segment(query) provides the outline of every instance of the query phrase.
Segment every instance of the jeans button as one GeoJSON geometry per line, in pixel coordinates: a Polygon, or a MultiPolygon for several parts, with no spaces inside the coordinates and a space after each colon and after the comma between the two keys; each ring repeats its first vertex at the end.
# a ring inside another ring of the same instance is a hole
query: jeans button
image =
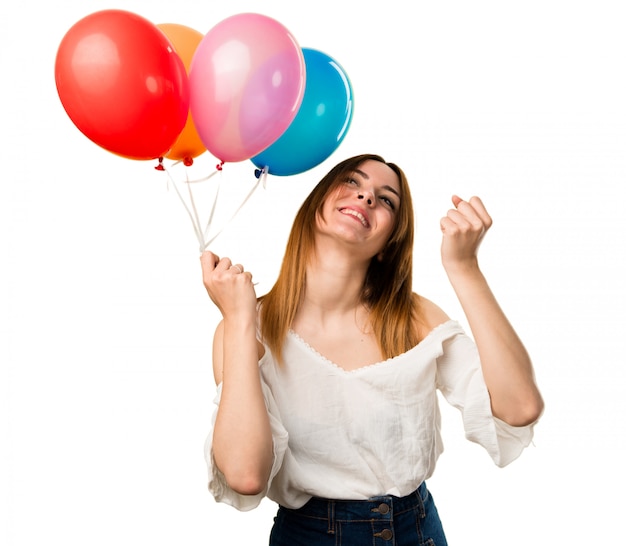
{"type": "Polygon", "coordinates": [[[389,513],[390,509],[388,505],[384,503],[381,503],[378,508],[378,512],[383,515],[385,515],[389,513]]]}
{"type": "Polygon", "coordinates": [[[391,540],[392,536],[393,538],[393,534],[392,531],[389,529],[385,529],[381,532],[380,537],[384,540],[391,540]]]}

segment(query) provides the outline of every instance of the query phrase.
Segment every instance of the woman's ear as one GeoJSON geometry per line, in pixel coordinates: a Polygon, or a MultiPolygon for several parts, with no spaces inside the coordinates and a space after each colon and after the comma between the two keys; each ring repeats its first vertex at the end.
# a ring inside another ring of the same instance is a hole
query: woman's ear
{"type": "Polygon", "coordinates": [[[380,262],[382,262],[384,257],[384,251],[381,251],[377,254],[376,259],[380,262]]]}

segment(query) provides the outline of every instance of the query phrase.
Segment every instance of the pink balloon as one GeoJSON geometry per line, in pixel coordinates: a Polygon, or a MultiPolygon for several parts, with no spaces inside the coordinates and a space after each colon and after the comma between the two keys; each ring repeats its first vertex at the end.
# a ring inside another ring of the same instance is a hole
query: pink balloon
{"type": "Polygon", "coordinates": [[[260,14],[246,13],[229,17],[208,31],[196,49],[189,72],[190,95],[190,109],[198,134],[207,150],[217,158],[225,162],[234,162],[249,159],[268,147],[282,135],[296,116],[304,94],[305,84],[305,65],[302,50],[290,32],[276,20],[260,14]]]}

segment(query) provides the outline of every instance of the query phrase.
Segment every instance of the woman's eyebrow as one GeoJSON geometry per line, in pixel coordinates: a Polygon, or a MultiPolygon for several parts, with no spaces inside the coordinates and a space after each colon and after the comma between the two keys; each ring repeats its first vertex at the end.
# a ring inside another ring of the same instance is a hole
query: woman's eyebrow
{"type": "Polygon", "coordinates": [[[396,189],[390,186],[386,185],[385,185],[381,187],[384,189],[385,189],[390,192],[397,196],[399,199],[400,197],[400,195],[396,189]]]}
{"type": "MultiPolygon", "coordinates": [[[[383,185],[382,188],[392,193],[398,197],[400,199],[400,195],[396,189],[388,185],[383,185]]],[[[368,180],[370,178],[368,174],[363,171],[359,169],[355,169],[354,172],[359,175],[368,180]]]]}

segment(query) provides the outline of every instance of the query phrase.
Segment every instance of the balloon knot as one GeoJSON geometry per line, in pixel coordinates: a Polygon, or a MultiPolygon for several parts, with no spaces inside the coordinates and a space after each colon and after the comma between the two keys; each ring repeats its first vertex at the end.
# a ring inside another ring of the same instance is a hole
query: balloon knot
{"type": "Polygon", "coordinates": [[[188,167],[192,165],[193,165],[193,159],[189,157],[185,157],[183,160],[184,165],[188,167]]]}
{"type": "Polygon", "coordinates": [[[259,179],[263,171],[260,169],[255,169],[254,172],[254,176],[258,179],[259,179]]]}
{"type": "Polygon", "coordinates": [[[218,171],[222,171],[224,163],[224,161],[221,161],[217,166],[216,164],[216,168],[218,171]]]}
{"type": "Polygon", "coordinates": [[[163,163],[163,157],[159,157],[158,161],[159,161],[158,165],[155,168],[155,169],[160,171],[164,171],[165,169],[162,163],[163,163]]]}

